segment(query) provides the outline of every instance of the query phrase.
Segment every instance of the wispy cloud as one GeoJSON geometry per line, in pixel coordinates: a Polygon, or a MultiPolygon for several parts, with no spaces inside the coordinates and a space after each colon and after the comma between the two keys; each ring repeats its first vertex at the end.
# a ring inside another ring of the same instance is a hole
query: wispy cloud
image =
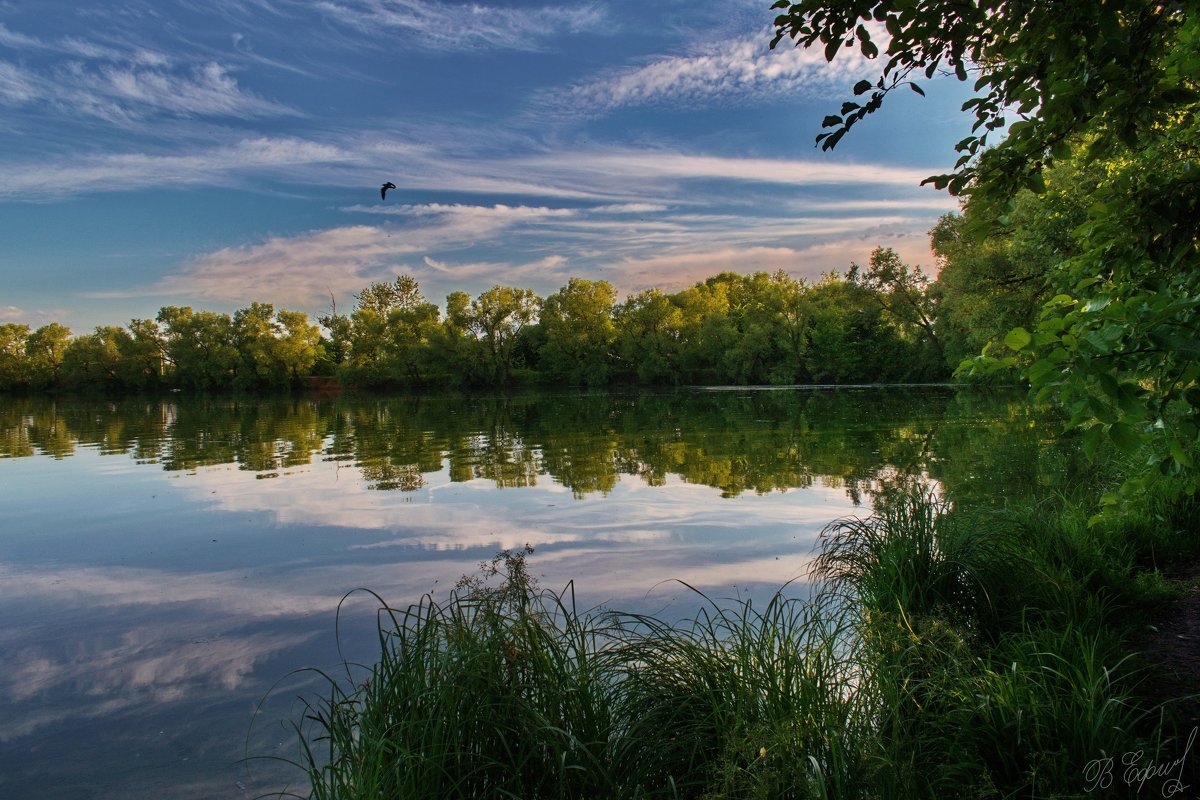
{"type": "Polygon", "coordinates": [[[181,68],[155,64],[102,65],[90,68],[75,62],[57,73],[53,82],[55,88],[45,92],[46,98],[68,103],[83,112],[111,121],[119,122],[142,117],[151,112],[161,112],[182,116],[226,116],[244,118],[297,113],[284,105],[265,99],[241,88],[227,66],[214,62],[181,68]]]}
{"type": "Polygon", "coordinates": [[[13,31],[0,24],[0,45],[27,51],[38,51],[42,56],[36,66],[0,62],[0,100],[16,107],[42,103],[72,117],[87,116],[124,126],[156,114],[180,117],[223,117],[250,118],[295,114],[295,110],[242,88],[231,66],[213,59],[173,58],[156,48],[137,45],[120,48],[74,36],[48,40],[13,31]]]}
{"type": "Polygon", "coordinates": [[[515,8],[507,5],[455,4],[422,0],[328,0],[317,4],[318,8],[331,19],[365,33],[393,36],[398,32],[406,34],[406,44],[420,48],[441,50],[486,49],[538,50],[544,48],[548,42],[561,35],[596,31],[606,24],[606,12],[600,4],[550,5],[539,7],[515,8]]]}
{"type": "Polygon", "coordinates": [[[665,205],[652,203],[622,203],[597,206],[590,209],[592,212],[601,213],[624,214],[645,214],[665,211],[670,207],[665,205]]]}
{"type": "Polygon", "coordinates": [[[71,310],[64,308],[56,308],[26,309],[13,305],[0,306],[0,322],[11,322],[28,325],[35,328],[41,325],[53,322],[66,322],[72,315],[71,310]]]}
{"type": "Polygon", "coordinates": [[[494,220],[503,222],[514,220],[534,220],[539,218],[571,216],[576,213],[573,209],[523,206],[513,206],[502,204],[487,206],[464,204],[434,204],[412,204],[388,206],[368,206],[358,205],[346,207],[345,211],[373,214],[412,217],[428,217],[432,216],[453,217],[461,219],[494,220]]]}
{"type": "Polygon", "coordinates": [[[419,243],[391,236],[389,231],[371,226],[347,226],[287,237],[272,237],[261,243],[220,249],[189,261],[177,272],[144,289],[106,293],[98,296],[182,296],[224,301],[246,302],[255,299],[291,307],[305,308],[320,304],[330,291],[340,295],[356,292],[374,281],[390,279],[395,275],[394,265],[406,256],[413,256],[424,250],[419,243]]]}
{"type": "Polygon", "coordinates": [[[870,237],[842,237],[802,247],[765,247],[759,246],[723,247],[716,244],[689,252],[679,249],[657,254],[605,263],[601,269],[620,291],[630,292],[655,287],[668,291],[677,291],[722,271],[730,271],[745,274],[758,271],[771,272],[782,270],[798,278],[814,281],[826,273],[835,271],[844,273],[853,262],[866,263],[872,250],[877,246],[893,247],[903,259],[913,264],[929,263],[928,241],[922,231],[893,230],[870,237]]]}
{"type": "Polygon", "coordinates": [[[625,106],[728,103],[744,104],[761,100],[765,95],[820,96],[842,95],[850,82],[873,69],[860,54],[847,52],[831,63],[826,61],[820,48],[803,49],[784,47],[777,50],[768,49],[769,36],[764,34],[709,44],[697,54],[663,56],[644,64],[608,70],[593,79],[562,90],[554,90],[543,95],[538,105],[544,109],[571,116],[597,115],[625,106]]]}
{"type": "Polygon", "coordinates": [[[13,49],[39,49],[45,47],[44,43],[38,39],[21,33],[10,30],[6,25],[0,22],[0,46],[7,47],[13,49]]]}
{"type": "Polygon", "coordinates": [[[498,237],[514,226],[573,212],[563,209],[518,209],[449,206],[456,210],[402,229],[363,225],[345,226],[222,249],[192,259],[174,273],[148,287],[95,294],[104,297],[153,296],[183,296],[237,302],[255,298],[305,310],[322,306],[331,291],[340,296],[356,293],[371,282],[390,279],[399,273],[411,274],[429,285],[433,294],[485,283],[518,282],[534,275],[542,282],[558,279],[565,260],[560,254],[509,261],[452,259],[434,254],[457,251],[498,237]]]}
{"type": "Polygon", "coordinates": [[[0,61],[0,100],[6,101],[11,104],[22,104],[31,102],[38,97],[37,79],[31,73],[12,63],[0,61]]]}
{"type": "Polygon", "coordinates": [[[740,158],[688,153],[664,149],[609,148],[580,153],[562,151],[513,160],[514,165],[527,170],[542,170],[555,175],[561,180],[586,180],[604,186],[661,180],[729,180],[807,186],[812,185],[883,184],[913,187],[930,174],[933,168],[913,168],[819,160],[740,158]]]}
{"type": "Polygon", "coordinates": [[[281,175],[298,166],[349,162],[352,158],[339,147],[290,137],[253,137],[186,155],[163,155],[135,152],[84,157],[55,163],[0,165],[0,197],[42,200],[73,193],[92,191],[125,191],[173,185],[228,185],[235,176],[249,172],[281,175]]]}

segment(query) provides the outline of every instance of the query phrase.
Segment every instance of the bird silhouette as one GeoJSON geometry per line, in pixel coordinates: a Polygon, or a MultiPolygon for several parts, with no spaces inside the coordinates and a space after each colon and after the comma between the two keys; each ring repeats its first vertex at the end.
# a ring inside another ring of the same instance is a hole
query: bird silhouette
{"type": "Polygon", "coordinates": [[[397,188],[395,184],[391,182],[385,182],[381,187],[380,193],[381,195],[381,199],[386,200],[386,194],[389,189],[393,189],[397,188]]]}

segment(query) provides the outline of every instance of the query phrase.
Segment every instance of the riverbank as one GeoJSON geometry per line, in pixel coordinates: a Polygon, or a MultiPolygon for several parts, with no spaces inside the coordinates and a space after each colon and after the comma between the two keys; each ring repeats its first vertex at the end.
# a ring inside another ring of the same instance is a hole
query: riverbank
{"type": "Polygon", "coordinates": [[[315,797],[887,797],[891,798],[1136,796],[1142,790],[1178,791],[1197,774],[1190,736],[1187,659],[1172,659],[1147,623],[1168,609],[1187,612],[1194,600],[1165,570],[1196,560],[1199,509],[1182,480],[1164,478],[1137,508],[1095,519],[1089,497],[1049,497],[1017,510],[958,510],[925,490],[894,497],[868,518],[835,521],[822,535],[812,597],[791,586],[764,607],[706,599],[697,616],[680,621],[575,609],[570,593],[547,592],[531,578],[525,553],[503,553],[483,576],[463,580],[452,597],[393,613],[380,629],[381,659],[361,686],[331,685],[329,695],[309,710],[326,750],[305,754],[315,797]],[[1163,672],[1184,664],[1175,695],[1163,672]]]}

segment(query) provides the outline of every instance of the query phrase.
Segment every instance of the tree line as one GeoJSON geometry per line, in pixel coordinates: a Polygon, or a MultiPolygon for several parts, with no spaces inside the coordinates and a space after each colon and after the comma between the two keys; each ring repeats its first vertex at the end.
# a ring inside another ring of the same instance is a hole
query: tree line
{"type": "Polygon", "coordinates": [[[57,322],[35,329],[12,323],[0,325],[0,390],[68,390],[97,388],[114,391],[256,391],[295,388],[311,376],[334,376],[348,386],[377,389],[469,388],[537,384],[566,386],[919,382],[946,379],[956,353],[946,351],[938,321],[939,289],[919,268],[907,265],[890,249],[878,248],[865,268],[853,264],[846,274],[830,273],[812,284],[780,272],[743,275],[725,271],[673,294],[650,288],[618,301],[616,289],[607,281],[576,278],[544,299],[528,288],[495,286],[473,297],[459,290],[448,295],[443,308],[425,299],[417,281],[406,274],[362,289],[350,314],[332,311],[312,323],[306,314],[255,302],[231,315],[176,306],[163,307],[154,319],[134,319],[127,327],[103,326],[79,337],[57,322]]]}

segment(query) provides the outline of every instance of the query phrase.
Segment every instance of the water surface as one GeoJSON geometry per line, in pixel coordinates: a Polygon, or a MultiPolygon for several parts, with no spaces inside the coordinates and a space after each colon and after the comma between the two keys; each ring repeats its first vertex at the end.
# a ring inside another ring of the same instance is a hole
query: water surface
{"type": "Polygon", "coordinates": [[[540,394],[517,397],[433,396],[369,400],[56,402],[0,399],[0,655],[5,666],[0,675],[0,796],[7,798],[252,797],[303,778],[281,763],[239,760],[248,755],[295,756],[296,695],[313,691],[313,678],[302,667],[336,668],[340,658],[371,660],[374,601],[364,593],[352,595],[335,638],[335,609],[347,592],[366,586],[398,605],[445,589],[501,549],[533,545],[532,571],[553,588],[574,579],[580,602],[683,616],[698,602],[675,578],[717,597],[765,596],[789,580],[799,593],[817,534],[831,519],[869,511],[873,500],[919,480],[934,481],[956,502],[997,504],[1053,478],[1055,427],[1038,425],[1019,395],[958,394],[946,389],[732,389],[630,394],[540,394]]]}

